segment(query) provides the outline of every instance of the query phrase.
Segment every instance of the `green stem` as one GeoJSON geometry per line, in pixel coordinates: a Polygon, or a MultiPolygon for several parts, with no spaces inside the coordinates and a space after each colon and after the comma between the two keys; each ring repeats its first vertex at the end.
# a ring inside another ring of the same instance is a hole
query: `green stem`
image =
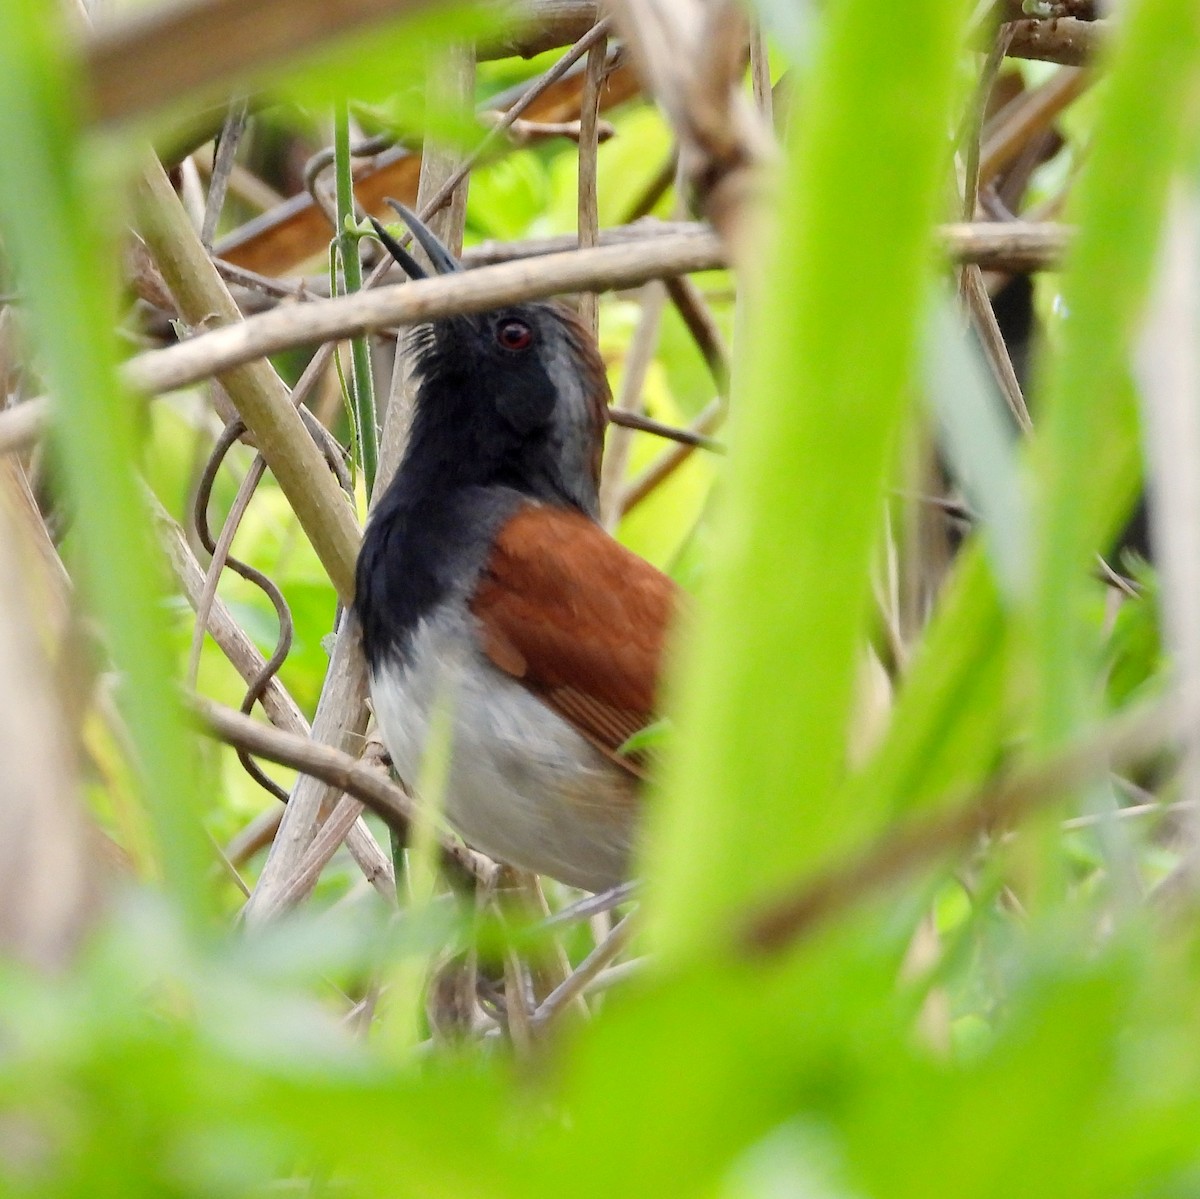
{"type": "MultiPolygon", "coordinates": [[[[335,108],[334,127],[334,155],[338,232],[337,239],[346,295],[362,289],[362,278],[357,236],[351,231],[356,223],[352,185],[348,111],[345,103],[340,101],[335,108]]],[[[351,340],[351,353],[353,402],[361,466],[365,480],[368,501],[373,490],[378,464],[378,435],[369,346],[365,335],[351,340]]]]}

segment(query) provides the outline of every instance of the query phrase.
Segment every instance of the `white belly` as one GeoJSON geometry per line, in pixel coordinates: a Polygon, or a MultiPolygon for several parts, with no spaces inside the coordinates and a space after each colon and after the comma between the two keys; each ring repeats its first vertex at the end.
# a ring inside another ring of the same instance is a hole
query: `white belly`
{"type": "Polygon", "coordinates": [[[412,789],[417,786],[435,704],[449,704],[452,728],[448,780],[443,800],[445,815],[468,843],[503,862],[542,873],[587,890],[603,890],[627,878],[636,804],[633,781],[529,691],[491,665],[468,639],[470,615],[455,615],[445,607],[420,625],[404,665],[391,660],[372,673],[370,687],[375,716],[399,777],[412,789]]]}

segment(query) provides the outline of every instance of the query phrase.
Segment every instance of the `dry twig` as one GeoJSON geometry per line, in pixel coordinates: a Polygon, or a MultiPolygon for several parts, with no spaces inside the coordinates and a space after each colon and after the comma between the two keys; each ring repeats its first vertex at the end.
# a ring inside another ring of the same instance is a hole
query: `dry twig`
{"type": "MultiPolygon", "coordinates": [[[[193,697],[192,705],[199,727],[210,736],[259,756],[316,777],[362,802],[391,828],[406,836],[413,817],[412,802],[405,791],[378,770],[351,755],[315,740],[261,724],[245,715],[201,697],[193,697]]],[[[494,868],[489,861],[446,834],[439,843],[442,854],[466,875],[488,881],[494,868]]],[[[261,906],[269,914],[276,900],[261,906]]]]}
{"type": "MultiPolygon", "coordinates": [[[[605,230],[598,250],[574,251],[557,238],[530,246],[535,256],[518,260],[496,246],[484,246],[467,255],[468,262],[481,260],[515,268],[511,273],[485,275],[483,287],[473,281],[460,296],[458,279],[431,280],[402,297],[399,288],[381,289],[373,295],[319,301],[326,305],[352,305],[348,310],[323,308],[316,319],[283,317],[271,312],[193,338],[182,344],[142,354],[127,364],[124,376],[129,387],[151,394],[183,387],[288,346],[350,336],[373,329],[415,323],[456,312],[591,287],[599,290],[636,285],[651,277],[671,278],[726,265],[725,254],[713,236],[698,225],[672,226],[659,235],[650,225],[644,234],[635,225],[627,230],[605,230]],[[542,278],[544,259],[552,259],[553,278],[542,278]],[[270,316],[276,318],[265,327],[256,323],[270,316]]],[[[955,261],[974,262],[989,270],[1024,271],[1052,268],[1060,261],[1070,240],[1071,229],[1057,222],[950,223],[939,230],[946,254],[955,261]]],[[[44,433],[49,417],[48,403],[39,397],[0,412],[0,454],[30,447],[44,433]]],[[[315,302],[287,310],[297,314],[315,306],[315,302]]],[[[482,270],[463,273],[463,280],[482,274],[482,270]]]]}

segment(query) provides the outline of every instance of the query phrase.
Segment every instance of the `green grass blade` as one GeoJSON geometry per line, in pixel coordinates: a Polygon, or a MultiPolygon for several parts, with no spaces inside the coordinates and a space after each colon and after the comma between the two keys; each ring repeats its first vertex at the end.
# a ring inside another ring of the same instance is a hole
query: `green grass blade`
{"type": "Polygon", "coordinates": [[[843,814],[845,836],[866,835],[877,823],[879,813],[894,817],[983,782],[1003,747],[1006,675],[1009,642],[1008,627],[997,587],[979,542],[965,548],[935,617],[915,655],[896,700],[887,734],[869,762],[848,782],[836,805],[843,814]]]}
{"type": "Polygon", "coordinates": [[[1135,398],[1127,383],[1130,348],[1147,295],[1169,182],[1180,163],[1188,120],[1194,112],[1200,49],[1200,8],[1157,0],[1131,5],[1114,56],[1093,146],[1071,216],[1080,228],[1063,281],[1062,296],[1066,314],[1059,352],[1049,357],[1044,375],[1035,460],[1040,501],[1035,556],[1036,585],[1030,615],[1037,743],[1048,746],[1066,739],[1086,714],[1088,682],[1099,634],[1087,611],[1093,557],[1129,496],[1129,475],[1136,466],[1138,440],[1135,398]]]}
{"type": "MultiPolygon", "coordinates": [[[[336,207],[339,224],[336,240],[347,295],[362,290],[361,264],[357,237],[347,228],[355,219],[348,108],[343,101],[336,106],[334,117],[334,143],[336,190],[336,207]]],[[[378,464],[379,440],[369,343],[366,336],[351,339],[351,379],[356,436],[368,502],[373,491],[378,464]]]]}
{"type": "Polygon", "coordinates": [[[998,583],[1007,598],[1024,597],[1028,592],[1031,571],[1028,497],[1017,451],[1017,429],[983,360],[982,352],[953,308],[954,301],[947,295],[931,312],[924,357],[928,401],[939,430],[939,444],[954,478],[979,520],[981,537],[989,555],[998,583]]]}
{"type": "Polygon", "coordinates": [[[199,909],[205,860],[196,809],[194,752],[183,730],[179,704],[170,683],[166,620],[159,604],[161,589],[133,471],[135,405],[117,384],[111,243],[101,229],[77,131],[72,80],[64,50],[70,40],[55,18],[58,10],[37,0],[6,0],[0,7],[0,139],[4,168],[0,173],[0,227],[22,291],[43,377],[57,404],[56,446],[74,503],[84,587],[103,620],[107,642],[122,676],[119,699],[135,742],[168,886],[192,913],[199,909]]]}
{"type": "Polygon", "coordinates": [[[648,858],[657,943],[686,951],[713,937],[730,910],[768,893],[807,867],[837,840],[840,815],[828,803],[845,763],[846,734],[885,482],[909,394],[932,267],[930,230],[940,206],[961,8],[927,0],[900,8],[859,0],[831,6],[819,58],[803,92],[798,138],[783,178],[780,222],[763,303],[751,322],[722,535],[714,553],[712,582],[693,655],[678,679],[679,752],[669,776],[648,858]]]}

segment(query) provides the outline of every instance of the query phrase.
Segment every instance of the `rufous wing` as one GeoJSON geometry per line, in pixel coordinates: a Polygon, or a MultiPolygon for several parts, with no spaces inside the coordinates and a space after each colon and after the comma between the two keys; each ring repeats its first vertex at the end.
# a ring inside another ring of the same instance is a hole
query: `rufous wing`
{"type": "Polygon", "coordinates": [[[655,720],[657,689],[666,639],[679,605],[678,589],[667,576],[622,546],[594,522],[576,511],[531,504],[520,509],[500,530],[469,606],[481,625],[485,652],[495,666],[524,684],[596,746],[635,775],[643,773],[641,756],[616,752],[632,736],[655,720]]]}

